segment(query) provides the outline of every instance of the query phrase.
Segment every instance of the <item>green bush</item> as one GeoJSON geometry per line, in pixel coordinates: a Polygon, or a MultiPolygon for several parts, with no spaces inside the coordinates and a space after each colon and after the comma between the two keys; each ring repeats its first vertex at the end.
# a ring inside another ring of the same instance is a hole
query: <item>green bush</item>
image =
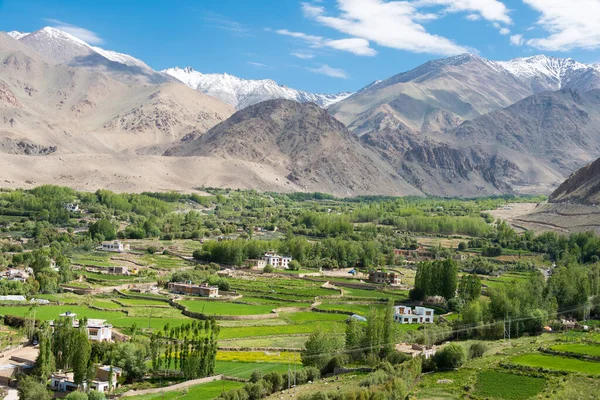
{"type": "Polygon", "coordinates": [[[469,348],[469,358],[471,359],[478,358],[482,357],[487,349],[487,345],[481,342],[477,342],[472,344],[469,348]]]}
{"type": "Polygon", "coordinates": [[[437,370],[454,369],[460,367],[464,363],[466,359],[466,353],[463,347],[458,344],[453,343],[437,351],[433,358],[437,370]]]}
{"type": "Polygon", "coordinates": [[[264,267],[263,271],[266,273],[272,273],[276,270],[275,269],[272,265],[268,264],[264,267]]]}

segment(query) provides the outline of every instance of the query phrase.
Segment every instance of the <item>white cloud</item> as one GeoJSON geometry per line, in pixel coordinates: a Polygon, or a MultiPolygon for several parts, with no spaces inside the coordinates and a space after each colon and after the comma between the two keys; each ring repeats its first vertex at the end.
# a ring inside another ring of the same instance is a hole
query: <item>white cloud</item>
{"type": "Polygon", "coordinates": [[[521,46],[524,44],[525,40],[522,34],[516,34],[511,36],[510,37],[510,43],[513,45],[517,46],[521,46]]]}
{"type": "Polygon", "coordinates": [[[567,51],[575,49],[600,49],[600,0],[572,0],[568,2],[561,0],[523,0],[523,2],[542,14],[536,23],[548,32],[548,36],[529,39],[526,43],[531,46],[541,50],[558,51],[567,51]]]}
{"type": "Polygon", "coordinates": [[[298,58],[303,59],[311,59],[315,57],[315,55],[310,53],[300,52],[292,52],[291,55],[298,58]]]}
{"type": "Polygon", "coordinates": [[[501,29],[500,27],[499,33],[502,35],[506,35],[510,34],[510,30],[508,28],[502,27],[501,29]]]}
{"type": "Polygon", "coordinates": [[[368,40],[361,38],[346,38],[348,39],[330,40],[325,41],[325,46],[333,48],[339,50],[350,52],[356,55],[367,56],[372,56],[376,54],[375,50],[369,47],[369,43],[368,40]]]}
{"type": "Polygon", "coordinates": [[[423,26],[418,23],[415,19],[426,14],[419,13],[415,4],[402,1],[383,2],[382,0],[338,0],[339,16],[334,17],[326,15],[323,8],[316,8],[303,3],[302,7],[306,16],[315,20],[323,25],[327,26],[349,35],[377,43],[382,46],[419,53],[429,53],[451,55],[467,52],[466,48],[458,45],[446,38],[428,33],[423,26]]]}
{"type": "MultiPolygon", "coordinates": [[[[312,3],[302,3],[302,11],[306,17],[345,34],[383,46],[418,53],[426,53],[446,55],[452,55],[468,52],[468,48],[442,36],[429,33],[423,24],[442,17],[449,13],[466,13],[469,20],[483,19],[495,23],[496,28],[503,34],[509,34],[507,26],[513,23],[508,9],[501,0],[396,0],[392,1],[380,0],[336,0],[337,14],[331,14],[323,6],[312,3]]],[[[374,51],[364,49],[355,50],[355,54],[366,55],[373,55],[374,51]]]]}
{"type": "Polygon", "coordinates": [[[495,0],[417,0],[416,4],[429,5],[435,5],[446,6],[446,12],[468,12],[481,17],[488,21],[500,22],[508,25],[512,23],[508,8],[501,1],[495,0]]]}
{"type": "Polygon", "coordinates": [[[323,38],[325,37],[311,35],[300,32],[295,32],[284,29],[278,29],[276,33],[300,39],[308,43],[311,47],[318,48],[327,47],[352,53],[356,55],[365,56],[372,56],[376,54],[375,50],[369,47],[369,43],[368,40],[361,38],[349,38],[336,40],[323,38]]]}
{"type": "Polygon", "coordinates": [[[51,24],[51,26],[78,38],[84,41],[89,44],[98,45],[103,44],[104,40],[97,35],[96,33],[90,30],[67,23],[59,20],[53,19],[45,19],[45,21],[51,24]]]}
{"type": "Polygon", "coordinates": [[[267,68],[268,66],[268,65],[261,63],[251,61],[247,61],[247,64],[251,65],[255,67],[262,68],[267,68]]]}
{"type": "Polygon", "coordinates": [[[348,79],[348,76],[346,72],[342,69],[330,67],[329,65],[325,64],[324,64],[316,68],[308,68],[309,71],[313,73],[324,75],[331,77],[336,78],[348,79]]]}

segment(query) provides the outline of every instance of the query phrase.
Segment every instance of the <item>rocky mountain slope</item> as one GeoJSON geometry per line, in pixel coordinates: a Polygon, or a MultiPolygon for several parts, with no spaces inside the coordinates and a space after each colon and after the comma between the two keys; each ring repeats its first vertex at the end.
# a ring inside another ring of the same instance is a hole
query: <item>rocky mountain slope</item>
{"type": "Polygon", "coordinates": [[[471,149],[487,149],[493,154],[511,161],[523,171],[512,182],[513,186],[529,186],[544,185],[550,189],[553,184],[558,184],[573,171],[586,164],[600,155],[600,89],[581,93],[570,89],[564,89],[556,92],[546,92],[529,97],[505,109],[492,112],[464,123],[447,134],[445,139],[456,146],[471,149]]]}
{"type": "Polygon", "coordinates": [[[575,172],[560,185],[550,196],[549,201],[553,203],[571,203],[593,205],[600,204],[600,158],[583,167],[575,172]]]}
{"type": "Polygon", "coordinates": [[[183,69],[176,67],[167,69],[162,72],[175,78],[184,83],[191,88],[220,99],[239,110],[254,104],[264,101],[278,98],[292,100],[299,102],[312,102],[325,108],[348,97],[353,93],[347,92],[336,94],[316,94],[283,86],[270,79],[260,80],[246,80],[227,74],[203,74],[188,67],[183,69]]]}
{"type": "Polygon", "coordinates": [[[490,112],[507,107],[529,96],[543,91],[569,88],[582,91],[600,88],[600,67],[578,63],[573,60],[539,56],[502,62],[491,61],[472,54],[465,54],[445,59],[428,62],[412,70],[370,85],[347,99],[335,104],[329,108],[330,113],[359,135],[373,130],[378,114],[385,113],[415,131],[434,132],[443,132],[454,128],[462,122],[490,112]]]}
{"type": "Polygon", "coordinates": [[[375,151],[364,145],[340,123],[315,104],[278,99],[268,101],[247,107],[191,142],[184,142],[165,152],[169,156],[217,156],[224,159],[250,161],[274,168],[286,176],[288,183],[310,191],[323,190],[339,194],[348,195],[381,193],[388,194],[417,195],[422,194],[399,176],[375,151]]]}

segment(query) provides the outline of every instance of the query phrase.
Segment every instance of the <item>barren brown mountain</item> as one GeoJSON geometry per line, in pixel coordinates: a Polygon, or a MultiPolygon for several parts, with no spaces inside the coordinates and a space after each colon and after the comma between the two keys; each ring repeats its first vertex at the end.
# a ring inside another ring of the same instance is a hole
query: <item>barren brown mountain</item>
{"type": "Polygon", "coordinates": [[[339,122],[314,103],[299,103],[287,100],[269,100],[246,108],[191,142],[185,141],[166,152],[168,156],[217,156],[225,159],[251,161],[267,166],[285,176],[290,184],[305,190],[326,191],[342,195],[374,194],[418,195],[422,193],[410,185],[385,162],[375,151],[364,145],[339,122]]]}

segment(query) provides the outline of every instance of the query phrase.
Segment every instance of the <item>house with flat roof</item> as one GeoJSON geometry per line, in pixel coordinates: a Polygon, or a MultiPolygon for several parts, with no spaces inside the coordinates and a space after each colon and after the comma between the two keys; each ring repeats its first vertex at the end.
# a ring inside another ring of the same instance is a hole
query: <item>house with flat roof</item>
{"type": "Polygon", "coordinates": [[[394,321],[404,324],[413,324],[434,323],[434,310],[430,308],[416,306],[418,307],[413,308],[406,306],[394,306],[394,321]]]}
{"type": "Polygon", "coordinates": [[[130,246],[129,244],[125,244],[120,241],[114,240],[116,241],[109,241],[103,242],[101,246],[101,250],[105,251],[118,252],[130,251],[130,246]]]}
{"type": "Polygon", "coordinates": [[[287,269],[292,258],[287,256],[281,256],[274,252],[266,252],[263,258],[267,265],[271,265],[275,268],[283,269],[287,269]]]}
{"type": "MultiPolygon", "coordinates": [[[[106,320],[100,319],[87,319],[86,326],[87,331],[89,340],[101,342],[106,341],[112,341],[112,325],[107,323],[106,320]]],[[[80,323],[79,319],[76,318],[77,314],[67,311],[67,312],[60,314],[59,317],[64,318],[70,318],[72,322],[74,328],[78,328],[80,323]]],[[[50,326],[54,327],[54,321],[50,321],[50,326]]]]}
{"type": "MultiPolygon", "coordinates": [[[[111,374],[111,367],[106,365],[97,365],[95,379],[90,384],[90,389],[100,392],[106,393],[110,391],[114,391],[118,386],[118,381],[122,374],[122,369],[117,367],[112,367],[112,377],[111,374]]],[[[69,392],[77,390],[78,388],[74,381],[74,376],[73,372],[65,373],[59,371],[59,372],[52,374],[50,380],[50,389],[60,392],[69,392]]],[[[83,389],[87,389],[87,385],[84,381],[83,385],[83,389]]]]}
{"type": "Polygon", "coordinates": [[[370,273],[369,274],[369,281],[375,283],[382,284],[386,284],[396,286],[401,284],[401,278],[400,273],[396,272],[375,271],[370,273]]]}

